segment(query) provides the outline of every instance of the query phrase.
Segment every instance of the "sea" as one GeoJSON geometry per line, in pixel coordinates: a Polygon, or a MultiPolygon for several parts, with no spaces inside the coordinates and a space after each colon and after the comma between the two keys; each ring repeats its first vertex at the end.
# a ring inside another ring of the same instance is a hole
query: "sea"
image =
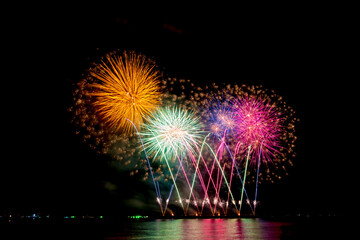
{"type": "Polygon", "coordinates": [[[0,225],[0,239],[107,239],[111,240],[130,239],[161,239],[170,240],[205,239],[209,240],[244,239],[336,239],[353,239],[348,234],[347,220],[343,218],[329,217],[324,217],[320,218],[303,218],[287,220],[254,218],[238,218],[166,219],[133,219],[124,221],[109,223],[104,222],[90,223],[73,222],[58,224],[45,223],[31,224],[5,224],[0,225]]]}

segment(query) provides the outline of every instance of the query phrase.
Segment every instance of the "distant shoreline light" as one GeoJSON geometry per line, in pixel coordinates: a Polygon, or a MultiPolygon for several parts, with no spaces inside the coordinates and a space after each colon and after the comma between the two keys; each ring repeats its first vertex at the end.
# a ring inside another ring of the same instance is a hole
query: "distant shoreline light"
{"type": "Polygon", "coordinates": [[[148,216],[136,215],[132,215],[134,216],[128,216],[128,218],[133,219],[141,219],[148,218],[148,216]]]}

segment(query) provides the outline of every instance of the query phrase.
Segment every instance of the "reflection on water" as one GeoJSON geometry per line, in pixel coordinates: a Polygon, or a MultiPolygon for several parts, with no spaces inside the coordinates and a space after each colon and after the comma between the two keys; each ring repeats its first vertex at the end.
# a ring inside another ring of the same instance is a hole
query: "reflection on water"
{"type": "Polygon", "coordinates": [[[171,220],[169,219],[130,223],[123,227],[123,231],[119,232],[116,236],[107,239],[215,239],[219,240],[224,239],[278,239],[286,237],[287,233],[284,228],[292,223],[268,221],[260,219],[251,218],[249,219],[175,219],[171,220]]]}

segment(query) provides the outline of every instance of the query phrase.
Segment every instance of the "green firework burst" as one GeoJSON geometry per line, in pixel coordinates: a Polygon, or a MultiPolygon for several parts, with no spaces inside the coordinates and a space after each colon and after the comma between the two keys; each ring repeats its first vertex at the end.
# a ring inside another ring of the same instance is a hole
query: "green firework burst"
{"type": "Polygon", "coordinates": [[[165,156],[169,160],[174,160],[177,156],[181,156],[187,152],[195,155],[197,146],[203,137],[203,133],[199,119],[193,112],[176,106],[171,107],[163,107],[154,112],[152,117],[148,119],[147,123],[144,124],[143,132],[141,134],[144,141],[144,146],[146,150],[153,159],[154,160],[159,156],[161,160],[165,156]]]}

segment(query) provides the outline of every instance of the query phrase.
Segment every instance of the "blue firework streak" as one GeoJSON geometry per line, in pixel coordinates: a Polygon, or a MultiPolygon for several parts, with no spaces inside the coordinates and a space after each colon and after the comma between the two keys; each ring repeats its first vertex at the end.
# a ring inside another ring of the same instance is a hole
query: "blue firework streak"
{"type": "Polygon", "coordinates": [[[206,123],[207,131],[211,132],[213,136],[217,139],[222,137],[226,134],[227,135],[231,134],[235,126],[235,112],[233,106],[233,96],[229,95],[225,90],[219,94],[210,93],[208,99],[205,100],[204,105],[205,114],[202,114],[206,123]]]}

